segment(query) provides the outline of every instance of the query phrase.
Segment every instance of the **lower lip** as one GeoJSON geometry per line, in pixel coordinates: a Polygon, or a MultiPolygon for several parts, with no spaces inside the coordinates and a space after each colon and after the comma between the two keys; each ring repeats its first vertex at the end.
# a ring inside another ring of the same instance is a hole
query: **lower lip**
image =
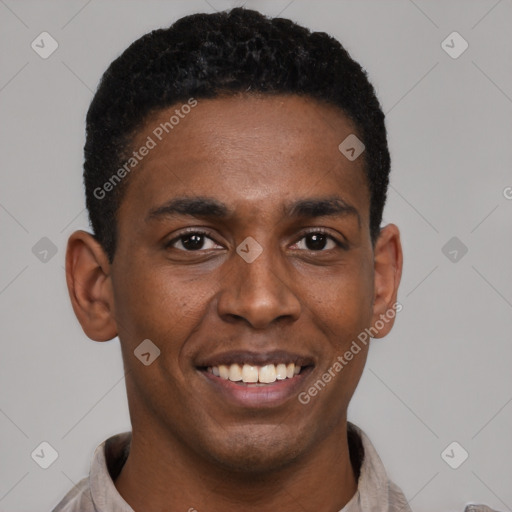
{"type": "Polygon", "coordinates": [[[208,383],[212,385],[215,391],[223,396],[223,398],[233,404],[234,406],[254,408],[265,408],[279,406],[288,400],[297,396],[304,381],[314,368],[312,367],[306,367],[297,375],[290,379],[277,380],[273,383],[259,386],[249,384],[245,385],[238,384],[229,380],[223,379],[205,370],[198,370],[200,374],[206,378],[208,383]]]}

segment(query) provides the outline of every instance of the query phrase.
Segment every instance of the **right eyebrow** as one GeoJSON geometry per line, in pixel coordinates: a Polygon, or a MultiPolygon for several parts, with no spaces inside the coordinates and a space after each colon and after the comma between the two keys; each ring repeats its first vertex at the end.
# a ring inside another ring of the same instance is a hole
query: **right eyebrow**
{"type": "Polygon", "coordinates": [[[232,214],[232,211],[224,204],[213,198],[205,197],[183,197],[179,198],[175,198],[160,206],[150,210],[146,218],[146,222],[164,217],[171,217],[177,215],[185,215],[206,218],[225,218],[232,214]]]}

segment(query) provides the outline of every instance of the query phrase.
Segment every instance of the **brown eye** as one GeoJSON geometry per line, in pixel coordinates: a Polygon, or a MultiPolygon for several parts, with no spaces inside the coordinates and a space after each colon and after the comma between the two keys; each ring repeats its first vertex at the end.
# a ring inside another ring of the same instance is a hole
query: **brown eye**
{"type": "Polygon", "coordinates": [[[190,252],[195,251],[213,249],[220,246],[205,233],[200,231],[192,231],[180,235],[166,244],[166,248],[175,248],[182,251],[186,251],[190,252]]]}
{"type": "Polygon", "coordinates": [[[310,232],[305,235],[295,244],[298,249],[303,249],[311,251],[324,251],[337,248],[338,247],[343,247],[343,244],[335,239],[330,235],[321,231],[317,231],[315,232],[310,232]]]}
{"type": "Polygon", "coordinates": [[[306,242],[305,244],[308,250],[324,250],[330,238],[323,234],[310,234],[305,237],[306,242]]]}

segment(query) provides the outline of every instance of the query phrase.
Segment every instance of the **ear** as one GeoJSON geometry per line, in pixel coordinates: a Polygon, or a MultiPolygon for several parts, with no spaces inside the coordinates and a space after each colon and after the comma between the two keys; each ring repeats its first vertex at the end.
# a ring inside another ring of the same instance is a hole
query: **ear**
{"type": "Polygon", "coordinates": [[[66,255],[66,281],[73,309],[86,335],[91,339],[97,341],[109,341],[117,335],[117,329],[114,314],[114,305],[109,261],[105,251],[92,235],[84,231],[76,231],[69,237],[66,255]]]}
{"type": "Polygon", "coordinates": [[[372,323],[373,328],[372,332],[374,338],[381,338],[385,336],[389,333],[393,326],[396,313],[402,309],[401,304],[397,304],[397,295],[402,273],[403,257],[399,228],[393,224],[389,224],[382,228],[374,247],[374,297],[372,323]]]}

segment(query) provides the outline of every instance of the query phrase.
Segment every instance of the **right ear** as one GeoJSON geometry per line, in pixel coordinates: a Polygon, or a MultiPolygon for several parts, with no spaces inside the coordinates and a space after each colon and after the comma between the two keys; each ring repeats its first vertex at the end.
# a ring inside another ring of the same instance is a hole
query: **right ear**
{"type": "Polygon", "coordinates": [[[117,336],[117,327],[114,316],[115,312],[109,260],[103,248],[92,235],[84,231],[80,230],[75,232],[69,237],[66,254],[66,281],[73,309],[86,335],[94,341],[107,341],[117,336]]]}

